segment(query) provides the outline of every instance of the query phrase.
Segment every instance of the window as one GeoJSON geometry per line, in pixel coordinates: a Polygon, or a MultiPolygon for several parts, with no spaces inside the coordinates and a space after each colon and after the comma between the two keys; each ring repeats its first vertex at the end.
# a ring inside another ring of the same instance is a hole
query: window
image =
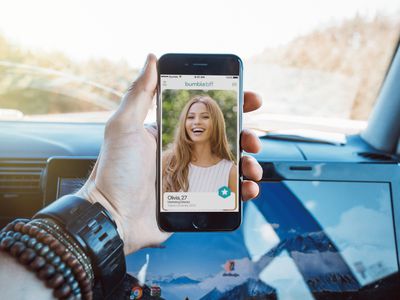
{"type": "MultiPolygon", "coordinates": [[[[245,88],[259,92],[266,101],[261,109],[245,117],[247,126],[264,130],[300,128],[350,133],[358,132],[364,127],[397,44],[400,31],[400,4],[394,1],[372,1],[321,2],[309,0],[272,2],[258,1],[202,1],[201,5],[185,3],[177,0],[137,2],[119,0],[111,2],[85,1],[56,1],[44,0],[30,1],[6,1],[0,15],[0,120],[6,120],[104,122],[119,103],[120,97],[138,73],[148,52],[153,52],[159,56],[167,52],[233,52],[241,56],[245,64],[245,88]]],[[[146,121],[155,121],[154,107],[146,121]]]]}

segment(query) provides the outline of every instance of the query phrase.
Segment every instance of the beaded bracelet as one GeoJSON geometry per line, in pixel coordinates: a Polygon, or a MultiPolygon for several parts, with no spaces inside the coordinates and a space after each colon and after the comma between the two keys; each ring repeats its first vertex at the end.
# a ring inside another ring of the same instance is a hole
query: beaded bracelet
{"type": "Polygon", "coordinates": [[[79,286],[75,280],[75,284],[72,276],[72,282],[68,280],[68,275],[72,273],[69,271],[62,265],[54,254],[51,256],[46,255],[42,256],[42,250],[46,248],[43,244],[39,243],[27,235],[23,235],[19,232],[7,231],[5,237],[14,238],[14,240],[7,239],[8,243],[5,247],[9,249],[11,255],[17,258],[20,263],[27,266],[30,269],[34,271],[38,271],[37,275],[40,279],[45,280],[48,287],[55,289],[53,295],[58,298],[63,298],[71,294],[78,295],[80,294],[79,286]]]}
{"type": "MultiPolygon", "coordinates": [[[[35,225],[28,223],[29,219],[17,219],[9,224],[0,231],[0,250],[8,252],[29,269],[36,272],[37,276],[41,279],[45,281],[47,286],[54,289],[53,295],[57,298],[62,299],[92,299],[92,285],[93,279],[88,276],[80,261],[79,262],[75,255],[78,251],[68,251],[70,248],[69,240],[62,238],[60,242],[60,235],[51,235],[50,230],[37,227],[38,221],[35,225]]],[[[53,234],[57,231],[53,230],[53,234]]]]}
{"type": "MultiPolygon", "coordinates": [[[[57,238],[59,236],[50,234],[48,237],[44,236],[42,240],[46,242],[46,238],[50,242],[49,246],[50,252],[48,253],[54,252],[58,257],[54,258],[58,261],[56,262],[61,262],[61,268],[64,270],[68,268],[71,269],[72,275],[78,279],[79,279],[79,286],[82,290],[86,290],[90,291],[91,289],[90,281],[84,272],[81,272],[81,264],[76,265],[74,262],[74,259],[67,260],[72,257],[70,252],[69,255],[66,247],[61,240],[57,238]]],[[[38,237],[41,232],[40,230],[36,230],[34,226],[30,223],[23,226],[22,231],[29,231],[32,235],[38,234],[38,237]],[[24,230],[25,226],[28,229],[24,230]]],[[[48,255],[45,252],[44,255],[48,255]]],[[[46,231],[46,229],[45,232],[50,233],[46,231]]],[[[78,283],[74,283],[77,285],[78,283]]]]}
{"type": "Polygon", "coordinates": [[[52,235],[64,245],[68,249],[65,251],[70,251],[78,260],[84,268],[86,273],[91,281],[95,280],[94,279],[94,275],[93,270],[90,263],[90,259],[88,257],[72,238],[63,231],[61,227],[56,224],[56,223],[49,219],[34,219],[28,224],[34,225],[46,231],[52,235]]]}
{"type": "Polygon", "coordinates": [[[37,237],[41,242],[46,244],[58,256],[72,269],[76,279],[79,283],[79,286],[84,299],[91,299],[92,287],[91,281],[88,278],[82,266],[76,258],[70,253],[66,253],[66,247],[59,242],[56,238],[44,230],[36,229],[32,229],[32,225],[28,224],[24,225],[20,229],[20,225],[18,222],[14,227],[15,230],[20,230],[24,233],[30,231],[32,235],[37,235],[37,237]]]}
{"type": "Polygon", "coordinates": [[[47,225],[39,222],[45,219],[36,219],[28,224],[33,225],[39,225],[46,229],[43,229],[53,235],[54,237],[64,245],[64,254],[62,254],[62,250],[58,249],[62,257],[66,264],[73,262],[74,261],[70,259],[71,255],[76,258],[79,263],[78,267],[71,265],[71,268],[73,268],[74,274],[79,280],[81,289],[85,292],[92,292],[92,283],[94,279],[94,275],[89,275],[86,271],[87,268],[93,272],[91,267],[89,258],[81,251],[83,253],[85,260],[83,261],[77,257],[83,254],[75,254],[80,252],[77,250],[80,249],[72,239],[65,234],[65,238],[61,236],[60,232],[64,232],[62,230],[56,231],[47,225]],[[72,244],[76,246],[76,249],[72,247],[72,244]],[[83,270],[81,269],[83,265],[83,270]]]}
{"type": "Polygon", "coordinates": [[[31,270],[37,272],[37,276],[45,281],[47,286],[55,289],[53,295],[58,298],[64,298],[71,294],[71,287],[64,282],[62,274],[54,266],[57,262],[53,263],[49,263],[41,253],[47,246],[41,244],[35,248],[35,246],[32,248],[28,247],[28,243],[33,246],[33,242],[31,242],[29,236],[20,234],[22,233],[20,232],[10,230],[6,232],[2,232],[0,238],[1,240],[0,245],[0,249],[7,251],[21,263],[31,270]]]}

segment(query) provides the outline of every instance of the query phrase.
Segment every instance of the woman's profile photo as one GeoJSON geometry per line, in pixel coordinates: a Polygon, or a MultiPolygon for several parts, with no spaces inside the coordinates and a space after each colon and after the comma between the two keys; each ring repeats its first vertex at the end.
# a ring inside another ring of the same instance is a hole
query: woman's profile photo
{"type": "Polygon", "coordinates": [[[233,193],[237,194],[237,173],[236,160],[229,146],[226,130],[224,116],[217,102],[208,95],[198,95],[191,98],[186,104],[181,112],[176,130],[174,139],[168,150],[163,154],[163,192],[217,192],[219,188],[227,186],[233,193]]]}

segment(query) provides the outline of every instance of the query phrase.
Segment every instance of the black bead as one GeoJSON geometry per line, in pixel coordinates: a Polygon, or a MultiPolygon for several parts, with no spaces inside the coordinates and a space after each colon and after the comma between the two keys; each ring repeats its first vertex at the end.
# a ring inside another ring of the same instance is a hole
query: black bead
{"type": "Polygon", "coordinates": [[[67,282],[71,284],[75,281],[75,279],[73,275],[74,274],[71,274],[67,276],[64,276],[66,281],[67,282]]]}
{"type": "Polygon", "coordinates": [[[57,257],[54,257],[52,261],[53,265],[57,265],[61,262],[61,258],[59,256],[55,256],[57,257]]]}
{"type": "Polygon", "coordinates": [[[55,256],[55,255],[54,251],[49,251],[46,255],[46,259],[49,261],[51,261],[55,256]]]}
{"type": "Polygon", "coordinates": [[[43,247],[44,246],[43,243],[38,242],[34,247],[34,248],[36,251],[40,251],[43,247]]]}
{"type": "Polygon", "coordinates": [[[73,293],[77,298],[82,296],[81,295],[80,289],[75,289],[74,288],[73,293]]]}
{"type": "Polygon", "coordinates": [[[75,279],[71,284],[70,282],[71,289],[74,290],[79,288],[79,285],[77,281],[75,279]]]}
{"type": "Polygon", "coordinates": [[[29,235],[25,234],[23,235],[22,235],[21,239],[20,237],[21,242],[26,243],[29,241],[30,237],[29,235]]]}
{"type": "Polygon", "coordinates": [[[71,275],[72,273],[71,269],[67,267],[63,273],[63,274],[65,278],[71,275]]]}
{"type": "Polygon", "coordinates": [[[14,232],[13,236],[16,240],[20,240],[20,239],[22,235],[20,232],[14,232]]]}
{"type": "Polygon", "coordinates": [[[36,238],[30,238],[27,244],[28,247],[33,248],[34,248],[35,244],[36,246],[37,240],[36,238]]]}
{"type": "Polygon", "coordinates": [[[40,270],[38,274],[39,278],[44,279],[48,279],[52,277],[56,272],[55,268],[51,265],[47,264],[40,270]]]}
{"type": "Polygon", "coordinates": [[[58,265],[57,269],[59,272],[64,273],[64,272],[66,268],[66,266],[64,262],[62,262],[58,265]]]}
{"type": "Polygon", "coordinates": [[[8,249],[17,241],[11,237],[5,237],[0,243],[0,249],[8,249]]]}
{"type": "Polygon", "coordinates": [[[41,256],[45,256],[50,250],[50,249],[46,244],[39,252],[39,253],[41,256]]]}

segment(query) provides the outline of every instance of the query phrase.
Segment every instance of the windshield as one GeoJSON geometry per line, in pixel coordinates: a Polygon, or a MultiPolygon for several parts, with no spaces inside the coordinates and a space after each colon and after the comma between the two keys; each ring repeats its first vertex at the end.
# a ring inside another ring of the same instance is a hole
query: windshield
{"type": "MultiPolygon", "coordinates": [[[[159,56],[168,52],[236,53],[244,60],[244,88],[260,94],[264,100],[263,108],[246,116],[244,120],[246,126],[266,131],[299,128],[349,133],[357,132],[364,128],[397,45],[400,31],[400,2],[376,0],[363,1],[355,0],[335,2],[301,1],[268,2],[264,1],[204,1],[194,7],[180,1],[155,1],[137,2],[117,0],[109,3],[94,1],[56,1],[44,0],[30,1],[15,0],[4,3],[0,13],[0,120],[91,122],[105,122],[118,104],[123,93],[137,76],[148,52],[152,52],[159,56]]],[[[155,121],[155,105],[145,122],[155,121]]]]}

